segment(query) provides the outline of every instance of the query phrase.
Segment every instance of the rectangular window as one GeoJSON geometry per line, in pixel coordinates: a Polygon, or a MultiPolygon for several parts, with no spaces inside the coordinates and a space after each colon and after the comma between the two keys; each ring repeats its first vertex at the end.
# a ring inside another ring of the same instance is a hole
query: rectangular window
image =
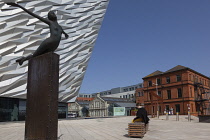
{"type": "Polygon", "coordinates": [[[25,107],[24,107],[26,103],[25,101],[20,102],[20,105],[19,103],[19,99],[7,98],[0,98],[0,121],[18,121],[18,116],[19,116],[21,115],[21,117],[25,118],[24,117],[25,113],[25,107]],[[21,109],[24,113],[23,117],[21,114],[20,114],[18,115],[18,106],[19,107],[23,108],[21,109]]]}
{"type": "Polygon", "coordinates": [[[193,106],[193,104],[191,104],[191,112],[193,112],[194,111],[193,106]]]}
{"type": "Polygon", "coordinates": [[[100,102],[98,101],[94,102],[96,103],[96,108],[100,108],[99,107],[100,102]]]}
{"type": "Polygon", "coordinates": [[[181,81],[181,75],[176,75],[177,81],[177,82],[181,81]]]}
{"type": "Polygon", "coordinates": [[[159,113],[161,113],[162,112],[161,107],[160,105],[159,107],[159,113]]]}
{"type": "Polygon", "coordinates": [[[143,91],[139,92],[138,93],[139,97],[142,96],[143,96],[143,91]]]}
{"type": "Polygon", "coordinates": [[[151,87],[152,85],[152,81],[148,81],[148,86],[151,87]]]}
{"type": "Polygon", "coordinates": [[[161,91],[158,91],[158,96],[162,97],[162,95],[161,91]]]}
{"type": "Polygon", "coordinates": [[[192,97],[192,87],[190,87],[190,97],[192,97]]]}
{"type": "Polygon", "coordinates": [[[171,99],[171,90],[167,90],[168,99],[171,99]]]}
{"type": "Polygon", "coordinates": [[[180,104],[175,104],[176,110],[176,112],[180,112],[180,104]]]}
{"type": "Polygon", "coordinates": [[[165,111],[168,112],[169,112],[169,105],[166,105],[165,107],[165,111]]]}
{"type": "Polygon", "coordinates": [[[161,85],[161,79],[159,77],[156,82],[157,82],[157,85],[161,85]]]}
{"type": "Polygon", "coordinates": [[[153,111],[151,112],[155,113],[155,106],[153,106],[153,111]]]}
{"type": "Polygon", "coordinates": [[[166,77],[166,83],[170,83],[170,77],[166,77]]]}
{"type": "Polygon", "coordinates": [[[195,81],[197,84],[198,80],[198,77],[196,75],[195,77],[195,81]]]}
{"type": "Polygon", "coordinates": [[[178,98],[182,98],[182,92],[181,88],[179,88],[177,89],[178,93],[178,98]]]}

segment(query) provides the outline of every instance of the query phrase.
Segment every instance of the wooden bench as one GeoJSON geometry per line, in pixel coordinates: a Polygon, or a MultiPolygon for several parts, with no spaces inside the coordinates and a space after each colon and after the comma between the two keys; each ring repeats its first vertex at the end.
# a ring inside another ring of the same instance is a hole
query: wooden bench
{"type": "Polygon", "coordinates": [[[134,123],[129,123],[128,126],[128,136],[131,137],[144,137],[144,136],[148,129],[148,123],[145,127],[145,124],[141,122],[138,122],[134,123]]]}

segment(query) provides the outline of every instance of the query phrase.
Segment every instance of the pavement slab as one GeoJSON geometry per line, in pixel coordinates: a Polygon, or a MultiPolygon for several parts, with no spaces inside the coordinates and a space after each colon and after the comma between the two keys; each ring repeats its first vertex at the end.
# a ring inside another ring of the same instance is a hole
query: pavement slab
{"type": "MultiPolygon", "coordinates": [[[[129,140],[127,139],[134,140],[140,139],[147,140],[209,140],[210,136],[210,123],[199,123],[197,117],[192,117],[191,121],[188,121],[187,116],[180,116],[179,121],[176,121],[176,116],[169,116],[169,120],[166,120],[166,117],[164,115],[157,118],[150,118],[149,129],[143,138],[131,138],[127,136],[128,132],[128,125],[134,117],[134,116],[117,117],[107,118],[79,119],[81,118],[75,119],[63,119],[58,121],[58,140],[129,140]]],[[[24,140],[25,122],[0,122],[0,140],[24,140]]]]}

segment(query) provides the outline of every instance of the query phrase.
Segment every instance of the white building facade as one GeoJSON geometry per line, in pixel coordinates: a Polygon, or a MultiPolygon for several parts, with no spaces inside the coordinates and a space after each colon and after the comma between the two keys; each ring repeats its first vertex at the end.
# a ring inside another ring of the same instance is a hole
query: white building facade
{"type": "MultiPolygon", "coordinates": [[[[142,88],[143,86],[143,84],[141,83],[139,83],[134,85],[123,87],[121,87],[113,88],[109,90],[98,92],[99,93],[101,97],[110,97],[119,98],[134,99],[135,97],[135,90],[138,88],[142,88]]],[[[97,93],[87,94],[81,94],[81,93],[77,96],[80,97],[89,98],[96,97],[97,93]]]]}
{"type": "Polygon", "coordinates": [[[108,111],[109,104],[100,97],[100,94],[97,94],[95,98],[93,99],[95,100],[90,101],[89,106],[89,111],[90,117],[100,117],[109,116],[109,109],[108,111]]]}
{"type": "Polygon", "coordinates": [[[74,113],[77,114],[78,117],[89,117],[89,101],[75,101],[77,102],[68,103],[68,114],[74,113]]]}
{"type": "Polygon", "coordinates": [[[90,101],[89,106],[89,111],[90,117],[99,117],[114,116],[114,108],[117,107],[124,107],[126,112],[125,111],[124,115],[130,115],[131,110],[135,108],[136,106],[135,102],[134,102],[130,99],[123,98],[105,97],[101,97],[99,93],[98,93],[94,99],[95,100],[90,101]]]}

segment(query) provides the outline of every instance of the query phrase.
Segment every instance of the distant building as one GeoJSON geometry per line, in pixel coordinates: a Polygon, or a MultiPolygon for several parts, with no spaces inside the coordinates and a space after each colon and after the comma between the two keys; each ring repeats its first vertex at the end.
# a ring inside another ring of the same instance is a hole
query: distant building
{"type": "Polygon", "coordinates": [[[69,103],[68,106],[68,114],[73,113],[77,114],[77,116],[82,117],[88,117],[89,115],[89,103],[91,102],[87,101],[76,101],[72,103],[69,103]]]}
{"type": "Polygon", "coordinates": [[[100,94],[96,94],[96,98],[95,96],[94,100],[90,101],[89,107],[89,111],[90,117],[99,117],[110,116],[114,116],[114,108],[117,107],[123,107],[125,108],[124,112],[124,116],[128,116],[131,115],[131,110],[134,110],[136,106],[134,102],[132,100],[123,98],[104,97],[101,97],[100,94]]]}
{"type": "Polygon", "coordinates": [[[113,88],[113,89],[97,93],[89,94],[84,94],[80,93],[76,99],[75,102],[69,102],[68,107],[68,113],[77,113],[79,117],[80,116],[84,116],[84,110],[89,113],[86,116],[97,117],[109,116],[113,116],[114,114],[114,107],[124,107],[125,109],[125,113],[124,115],[128,116],[132,114],[132,115],[135,114],[134,111],[133,111],[136,105],[135,104],[135,90],[138,88],[142,88],[142,83],[139,83],[139,84],[123,87],[113,88]],[[86,104],[85,106],[83,105],[86,104]]]}
{"type": "Polygon", "coordinates": [[[91,94],[87,94],[79,93],[77,97],[78,98],[93,98],[93,95],[91,94]]]}
{"type": "Polygon", "coordinates": [[[143,86],[143,84],[141,83],[138,84],[124,87],[120,87],[109,89],[111,90],[102,91],[97,93],[87,94],[79,93],[77,98],[76,99],[76,100],[85,101],[89,101],[93,100],[94,96],[95,97],[97,96],[95,95],[99,93],[101,97],[109,97],[120,98],[133,99],[131,100],[135,101],[135,90],[138,88],[142,88],[143,86]]]}
{"type": "MultiPolygon", "coordinates": [[[[124,87],[113,88],[109,90],[99,92],[100,96],[103,97],[107,97],[122,98],[131,99],[136,100],[134,99],[135,97],[135,90],[138,88],[142,88],[143,86],[143,84],[141,83],[138,84],[124,87]]],[[[93,97],[95,97],[97,93],[94,93],[90,95],[93,97]]]]}
{"type": "Polygon", "coordinates": [[[174,114],[178,112],[181,114],[187,114],[189,110],[193,115],[206,114],[210,115],[210,103],[209,105],[210,97],[209,93],[210,85],[210,78],[202,74],[187,67],[181,66],[179,65],[165,72],[156,71],[147,76],[143,78],[143,88],[136,89],[136,103],[144,103],[145,107],[149,114],[155,115],[158,109],[161,115],[167,112],[174,114]]]}

